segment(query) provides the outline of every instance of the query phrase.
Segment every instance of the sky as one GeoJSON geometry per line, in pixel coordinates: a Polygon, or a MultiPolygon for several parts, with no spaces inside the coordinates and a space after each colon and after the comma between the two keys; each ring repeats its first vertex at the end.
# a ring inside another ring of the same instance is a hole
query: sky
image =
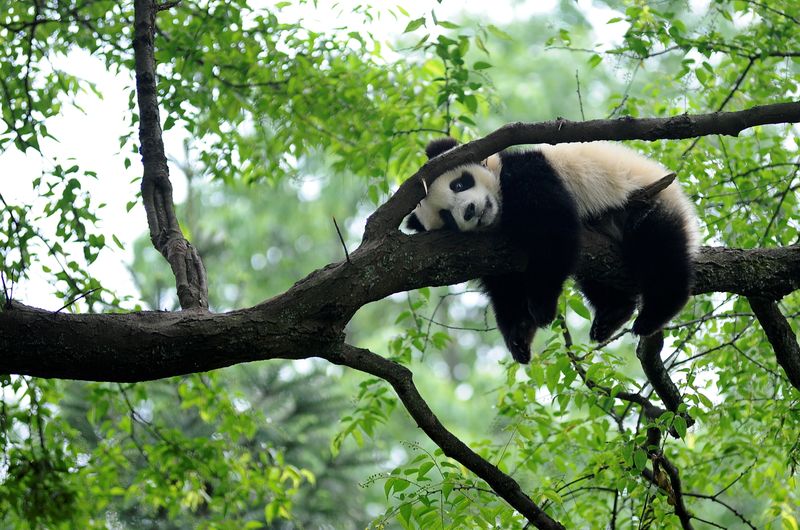
{"type": "MultiPolygon", "coordinates": [[[[101,61],[82,51],[74,51],[67,56],[53,58],[55,66],[95,84],[103,99],[90,92],[76,97],[77,106],[66,104],[60,114],[47,122],[48,129],[59,141],[47,140],[42,141],[43,157],[33,152],[22,153],[11,147],[0,155],[0,183],[5,200],[10,204],[36,204],[36,193],[32,186],[33,180],[50,171],[56,162],[66,165],[78,163],[82,170],[95,171],[99,177],[95,180],[84,179],[94,204],[106,203],[98,212],[101,221],[99,227],[110,243],[112,233],[123,243],[122,250],[111,244],[90,268],[91,273],[121,297],[128,295],[138,300],[137,292],[126,265],[133,260],[133,242],[147,231],[143,207],[139,202],[128,212],[125,205],[136,197],[141,173],[140,157],[135,153],[120,151],[119,138],[130,131],[128,100],[133,81],[129,72],[115,74],[108,71],[101,61]],[[129,156],[132,164],[127,170],[122,162],[129,156]]],[[[515,20],[552,11],[557,0],[494,0],[487,2],[480,0],[444,0],[435,7],[439,19],[456,20],[464,12],[500,26],[515,20]]],[[[320,0],[316,9],[309,3],[288,8],[285,14],[319,29],[347,24],[348,6],[359,2],[351,1],[339,2],[320,0]]],[[[30,279],[15,287],[15,297],[30,305],[56,310],[64,304],[55,297],[43,274],[34,272],[30,279]]],[[[614,12],[593,6],[591,0],[578,0],[578,5],[597,23],[598,39],[618,39],[623,25],[604,25],[614,12]]],[[[164,133],[165,146],[168,156],[183,158],[183,140],[188,136],[184,130],[176,127],[164,133]]],[[[407,21],[385,16],[375,21],[374,33],[390,39],[404,30],[407,21]]],[[[412,19],[429,13],[432,2],[428,1],[407,0],[401,3],[412,19]]],[[[186,192],[185,177],[173,163],[170,168],[176,202],[182,202],[186,192]]]]}

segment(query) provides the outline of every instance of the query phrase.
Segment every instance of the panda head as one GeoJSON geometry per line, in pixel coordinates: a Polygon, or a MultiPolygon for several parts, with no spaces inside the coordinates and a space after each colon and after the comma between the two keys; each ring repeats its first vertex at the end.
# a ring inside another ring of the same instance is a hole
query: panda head
{"type": "MultiPolygon", "coordinates": [[[[407,227],[413,231],[420,232],[443,228],[459,231],[471,231],[492,226],[499,219],[500,201],[499,171],[493,171],[499,169],[499,157],[494,155],[482,164],[467,164],[448,171],[439,176],[427,189],[427,194],[408,218],[407,227]]],[[[429,159],[453,148],[459,144],[456,140],[450,137],[431,141],[426,148],[426,153],[429,159]]]]}

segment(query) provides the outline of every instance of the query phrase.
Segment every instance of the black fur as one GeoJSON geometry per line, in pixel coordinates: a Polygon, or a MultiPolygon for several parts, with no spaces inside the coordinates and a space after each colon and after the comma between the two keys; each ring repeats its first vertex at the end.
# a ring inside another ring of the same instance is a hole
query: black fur
{"type": "Polygon", "coordinates": [[[692,261],[689,254],[687,237],[681,217],[656,200],[651,204],[632,203],[624,208],[605,213],[601,218],[586,221],[587,228],[603,233],[614,241],[619,241],[625,270],[633,279],[641,296],[613,288],[588,279],[582,279],[579,283],[580,289],[595,310],[595,316],[590,333],[590,339],[600,342],[608,340],[632,315],[636,307],[637,299],[641,298],[639,314],[633,325],[633,331],[638,335],[649,335],[661,329],[688,301],[693,275],[692,261]]]}
{"type": "Polygon", "coordinates": [[[458,230],[458,225],[453,215],[450,210],[443,209],[439,210],[439,215],[443,223],[443,228],[456,231],[458,230]]]}
{"type": "Polygon", "coordinates": [[[422,232],[426,231],[424,227],[415,213],[412,213],[408,218],[406,222],[406,227],[410,230],[416,232],[422,232]]]}
{"type": "Polygon", "coordinates": [[[482,283],[492,303],[499,328],[514,359],[524,364],[530,361],[530,344],[537,329],[551,323],[556,314],[557,304],[564,282],[576,267],[580,246],[580,224],[575,203],[559,177],[540,152],[501,152],[502,167],[500,182],[502,203],[499,229],[508,235],[512,241],[528,251],[528,269],[523,273],[483,277],[482,283]]]}
{"type": "Polygon", "coordinates": [[[452,181],[449,186],[454,193],[458,193],[467,190],[475,186],[475,181],[474,177],[470,172],[464,171],[459,178],[452,181]]]}
{"type": "Polygon", "coordinates": [[[622,242],[623,258],[627,267],[632,273],[641,296],[641,307],[633,326],[633,332],[638,335],[649,335],[661,329],[688,301],[693,275],[692,261],[688,249],[687,236],[683,228],[683,220],[674,212],[669,210],[660,203],[650,205],[631,207],[624,230],[622,242]]]}
{"type": "MultiPolygon", "coordinates": [[[[580,249],[580,232],[585,228],[603,233],[619,243],[624,265],[633,278],[641,296],[641,306],[632,330],[639,335],[648,335],[660,330],[688,301],[693,272],[687,237],[681,217],[657,201],[651,204],[632,203],[627,206],[581,222],[574,200],[555,171],[540,151],[500,152],[502,167],[500,178],[501,200],[499,230],[528,253],[528,266],[525,272],[487,276],[480,280],[494,307],[498,327],[514,359],[522,364],[531,361],[530,345],[537,329],[551,323],[557,313],[557,304],[564,282],[576,267],[580,249]]],[[[601,342],[608,340],[633,314],[639,297],[590,279],[583,279],[577,284],[595,311],[590,337],[601,342]]],[[[456,140],[448,138],[431,142],[425,152],[431,158],[456,146],[456,140]]],[[[417,232],[426,230],[415,214],[411,214],[406,227],[417,232]]],[[[439,212],[447,229],[457,229],[450,211],[439,212]]]]}
{"type": "Polygon", "coordinates": [[[434,158],[436,156],[457,146],[458,145],[458,141],[450,137],[446,137],[430,141],[425,150],[428,159],[434,158]]]}

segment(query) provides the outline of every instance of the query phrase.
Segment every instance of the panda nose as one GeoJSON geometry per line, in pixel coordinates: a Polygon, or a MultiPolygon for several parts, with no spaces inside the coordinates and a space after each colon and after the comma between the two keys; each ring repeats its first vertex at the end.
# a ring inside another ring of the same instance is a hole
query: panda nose
{"type": "Polygon", "coordinates": [[[467,207],[464,212],[463,217],[465,221],[469,221],[475,217],[476,207],[474,203],[470,203],[467,207]]]}

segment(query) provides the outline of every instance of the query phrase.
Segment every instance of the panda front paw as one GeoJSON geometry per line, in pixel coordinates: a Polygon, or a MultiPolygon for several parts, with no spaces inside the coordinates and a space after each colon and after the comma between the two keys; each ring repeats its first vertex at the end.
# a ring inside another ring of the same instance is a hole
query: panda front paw
{"type": "Polygon", "coordinates": [[[515,361],[521,364],[529,364],[531,357],[530,345],[526,345],[522,343],[516,342],[506,342],[507,346],[512,356],[515,361]]]}
{"type": "Polygon", "coordinates": [[[514,325],[504,336],[507,347],[515,361],[522,364],[526,364],[530,362],[531,356],[530,343],[531,345],[536,328],[529,325],[514,325]]]}

